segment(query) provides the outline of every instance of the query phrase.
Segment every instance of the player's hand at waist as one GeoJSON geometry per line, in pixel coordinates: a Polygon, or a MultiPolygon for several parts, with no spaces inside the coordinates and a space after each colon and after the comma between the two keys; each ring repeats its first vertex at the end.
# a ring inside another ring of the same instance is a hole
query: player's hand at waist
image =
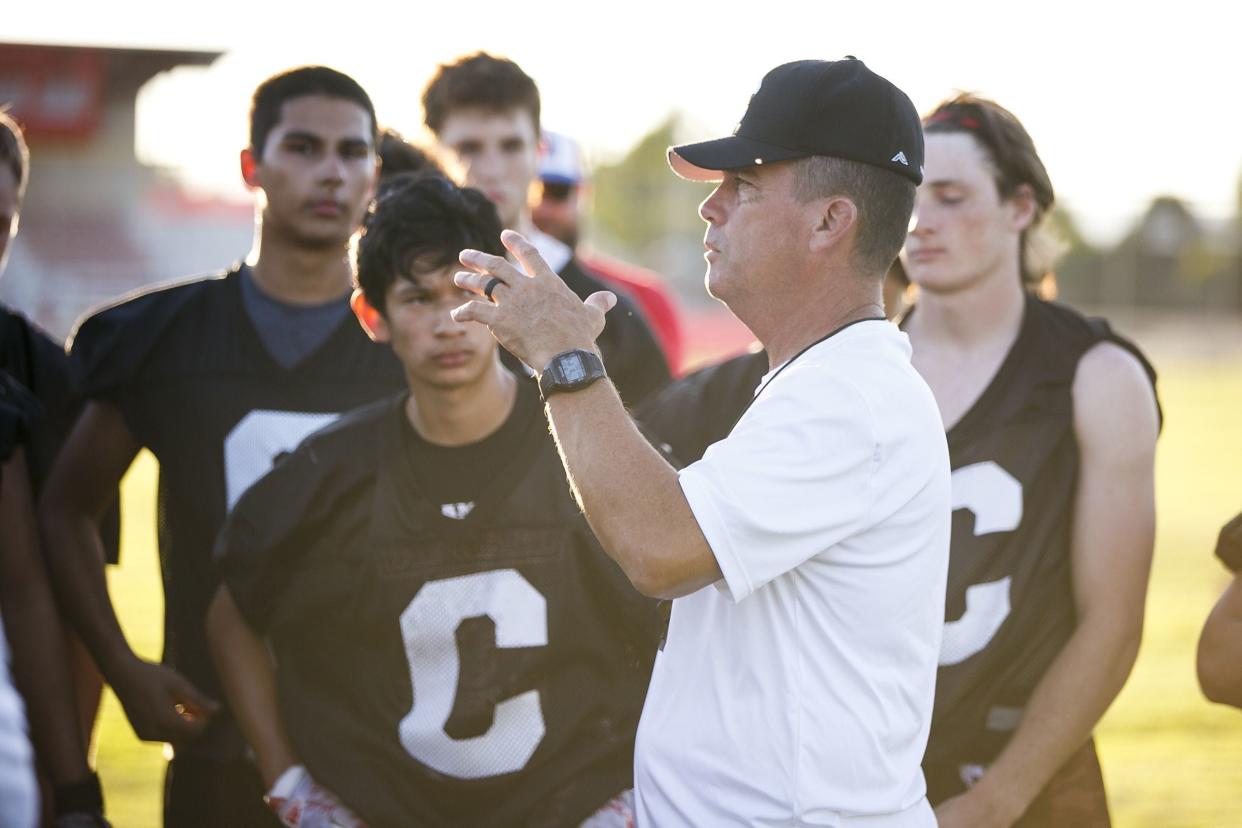
{"type": "Polygon", "coordinates": [[[115,676],[112,685],[137,736],[144,741],[182,742],[198,736],[205,728],[210,718],[219,708],[219,703],[205,695],[186,679],[173,669],[135,657],[115,676]]]}
{"type": "Polygon", "coordinates": [[[524,268],[525,273],[504,258],[473,250],[462,251],[460,261],[468,270],[456,274],[455,281],[458,286],[476,293],[481,297],[457,308],[451,313],[458,322],[471,321],[486,325],[502,346],[538,373],[558,354],[575,349],[593,350],[595,341],[604,328],[606,312],[616,304],[617,297],[609,291],[595,292],[583,302],[544,261],[533,244],[514,231],[505,230],[500,240],[524,268]]]}
{"type": "Polygon", "coordinates": [[[264,797],[266,802],[282,823],[290,828],[366,828],[365,823],[340,801],[337,796],[314,780],[303,765],[293,765],[284,771],[264,797]]]}
{"type": "Polygon", "coordinates": [[[957,796],[947,799],[935,808],[935,817],[940,828],[1010,828],[1023,813],[1011,804],[989,795],[986,789],[977,786],[957,796]]]}

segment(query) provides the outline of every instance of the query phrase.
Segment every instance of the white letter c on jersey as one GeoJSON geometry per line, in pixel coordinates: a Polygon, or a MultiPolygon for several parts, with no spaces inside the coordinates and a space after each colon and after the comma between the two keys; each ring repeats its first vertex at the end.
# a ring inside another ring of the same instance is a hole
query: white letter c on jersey
{"type": "Polygon", "coordinates": [[[444,730],[456,701],[461,664],[456,641],[456,630],[464,619],[486,616],[494,621],[497,648],[547,646],[547,601],[517,570],[503,569],[428,582],[423,585],[399,618],[409,664],[413,698],[412,710],[399,722],[399,738],[404,748],[416,760],[441,773],[461,779],[479,779],[522,770],[543,739],[546,730],[538,690],[530,690],[496,704],[492,727],[479,737],[452,739],[444,730]]]}
{"type": "MultiPolygon", "coordinates": [[[[1013,531],[1020,525],[1023,512],[1023,493],[1021,483],[995,462],[987,461],[959,468],[952,473],[952,509],[966,508],[975,515],[974,536],[1013,531]]],[[[959,620],[945,623],[940,661],[941,666],[955,665],[983,650],[1009,615],[1011,577],[1007,576],[999,580],[967,587],[965,596],[966,610],[959,620]]]]}
{"type": "Polygon", "coordinates": [[[226,488],[226,509],[231,510],[246,490],[254,483],[270,471],[277,456],[295,449],[305,437],[336,419],[338,413],[314,413],[258,409],[250,411],[231,429],[224,442],[224,464],[226,488]]]}

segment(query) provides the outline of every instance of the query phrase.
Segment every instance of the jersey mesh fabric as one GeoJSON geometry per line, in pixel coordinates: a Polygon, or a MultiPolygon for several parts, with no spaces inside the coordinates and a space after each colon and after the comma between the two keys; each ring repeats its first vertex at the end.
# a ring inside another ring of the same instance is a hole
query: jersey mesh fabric
{"type": "MultiPolygon", "coordinates": [[[[38,499],[58,453],[81,410],[81,405],[72,392],[68,358],[62,346],[20,313],[0,304],[0,370],[5,370],[39,400],[43,410],[32,424],[30,438],[27,442],[26,459],[32,494],[38,499]]],[[[101,531],[106,561],[116,563],[119,557],[119,505],[114,502],[107,510],[101,522],[101,531]]]]}
{"type": "Polygon", "coordinates": [[[944,776],[937,764],[986,766],[1008,742],[1032,691],[1073,632],[1076,621],[1071,580],[1070,537],[1079,461],[1073,426],[1072,386],[1080,357],[1099,342],[1113,342],[1135,354],[1146,367],[1154,387],[1155,373],[1132,344],[1113,333],[1103,320],[1088,320],[1069,308],[1028,296],[1019,334],[995,377],[972,407],[948,433],[953,479],[953,519],[945,630],[932,725],[925,765],[929,778],[944,776]]]}
{"type": "Polygon", "coordinates": [[[277,660],[280,707],[297,753],[314,775],[373,826],[575,825],[631,784],[633,737],[658,632],[658,616],[599,548],[574,505],[532,386],[523,383],[513,415],[527,423],[497,455],[493,475],[471,498],[477,505],[463,520],[448,519],[420,487],[404,445],[402,397],[350,415],[314,436],[243,497],[219,539],[225,581],[249,624],[269,638],[277,660]]]}
{"type": "MultiPolygon", "coordinates": [[[[323,345],[292,369],[284,369],[269,356],[242,305],[237,268],[224,274],[142,293],[89,315],[72,338],[71,363],[75,384],[83,397],[115,405],[139,444],[151,450],[160,464],[157,529],[165,599],[165,660],[211,697],[224,698],[204,638],[205,613],[217,582],[212,563],[212,545],[230,504],[245,486],[262,476],[280,452],[293,449],[309,431],[343,411],[385,397],[404,385],[403,372],[388,348],[373,344],[353,319],[345,319],[323,345]],[[252,446],[262,444],[265,449],[256,455],[252,446]]],[[[215,716],[203,736],[177,751],[228,759],[242,756],[243,744],[227,713],[215,716]]]]}

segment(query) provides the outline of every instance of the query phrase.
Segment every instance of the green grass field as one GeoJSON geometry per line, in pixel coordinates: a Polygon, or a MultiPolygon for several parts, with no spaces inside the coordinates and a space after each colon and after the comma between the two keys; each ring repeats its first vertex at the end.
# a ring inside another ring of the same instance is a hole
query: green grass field
{"type": "MultiPolygon", "coordinates": [[[[1120,828],[1223,828],[1242,825],[1242,712],[1208,704],[1196,688],[1193,655],[1200,626],[1227,579],[1211,554],[1218,528],[1242,506],[1242,361],[1161,363],[1161,392],[1167,419],[1158,454],[1158,539],[1144,642],[1133,677],[1097,732],[1116,825],[1120,828]]],[[[155,659],[160,649],[162,600],[154,544],[154,461],[145,454],[124,481],[124,564],[110,574],[110,583],[128,635],[139,651],[155,659]]],[[[98,766],[104,781],[110,815],[118,828],[158,826],[163,746],[137,743],[114,698],[107,696],[98,733],[98,766]]]]}

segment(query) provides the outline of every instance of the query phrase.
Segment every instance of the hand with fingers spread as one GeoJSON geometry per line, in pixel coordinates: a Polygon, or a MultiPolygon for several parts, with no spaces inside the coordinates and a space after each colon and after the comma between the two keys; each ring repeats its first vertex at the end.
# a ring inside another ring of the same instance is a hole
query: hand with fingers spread
{"type": "Polygon", "coordinates": [[[219,704],[205,695],[179,673],[169,667],[136,659],[113,683],[114,689],[137,736],[144,741],[164,741],[176,743],[198,736],[206,727],[211,715],[219,710],[219,704]]]}
{"type": "Polygon", "coordinates": [[[469,270],[456,273],[455,281],[458,286],[476,293],[480,297],[455,309],[451,315],[459,322],[471,321],[486,325],[500,344],[537,372],[541,372],[555,355],[575,349],[595,350],[595,341],[604,328],[606,312],[616,304],[616,295],[606,291],[594,293],[582,302],[544,261],[533,244],[516,232],[507,229],[501,235],[501,241],[520,263],[521,269],[503,258],[474,250],[463,250],[459,260],[469,270]]]}

